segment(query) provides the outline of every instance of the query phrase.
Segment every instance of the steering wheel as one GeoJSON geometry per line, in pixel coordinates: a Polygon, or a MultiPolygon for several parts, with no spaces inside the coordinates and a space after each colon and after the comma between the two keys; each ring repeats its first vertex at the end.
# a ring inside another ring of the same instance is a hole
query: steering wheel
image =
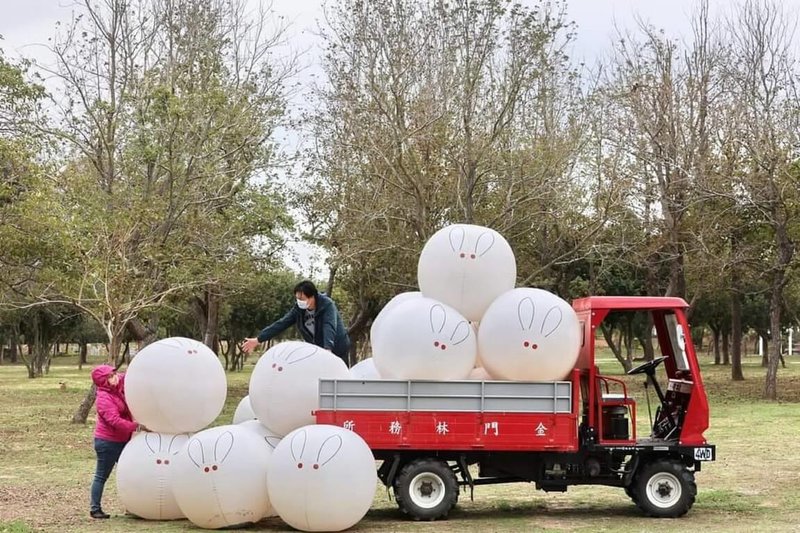
{"type": "Polygon", "coordinates": [[[644,363],[632,369],[627,372],[628,375],[634,375],[644,373],[648,373],[656,368],[656,367],[669,357],[667,356],[664,356],[656,358],[652,360],[644,363]]]}

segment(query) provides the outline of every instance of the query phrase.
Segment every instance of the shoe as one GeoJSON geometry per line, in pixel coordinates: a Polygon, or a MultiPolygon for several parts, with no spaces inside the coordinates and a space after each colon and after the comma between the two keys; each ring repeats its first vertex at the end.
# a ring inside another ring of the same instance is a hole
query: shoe
{"type": "Polygon", "coordinates": [[[106,513],[101,510],[95,510],[90,512],[91,519],[92,518],[97,519],[109,519],[110,515],[106,513]]]}

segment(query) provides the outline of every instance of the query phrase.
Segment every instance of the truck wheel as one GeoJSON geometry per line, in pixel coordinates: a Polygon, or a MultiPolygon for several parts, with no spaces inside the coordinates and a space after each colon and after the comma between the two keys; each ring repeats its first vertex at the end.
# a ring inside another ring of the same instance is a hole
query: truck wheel
{"type": "Polygon", "coordinates": [[[662,518],[672,518],[681,516],[687,513],[694,503],[697,491],[693,473],[682,462],[660,459],[644,465],[637,474],[633,490],[633,500],[647,515],[662,518]]]}
{"type": "Polygon", "coordinates": [[[457,502],[459,491],[458,481],[454,473],[446,462],[436,459],[426,459],[416,460],[404,466],[395,481],[394,486],[395,498],[401,510],[415,519],[430,521],[445,517],[457,502]]]}

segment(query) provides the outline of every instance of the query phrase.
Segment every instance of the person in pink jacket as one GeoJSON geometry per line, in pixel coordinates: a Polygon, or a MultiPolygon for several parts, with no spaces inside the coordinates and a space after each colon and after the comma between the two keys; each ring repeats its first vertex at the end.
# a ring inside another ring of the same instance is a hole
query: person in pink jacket
{"type": "Polygon", "coordinates": [[[111,365],[100,365],[92,370],[91,375],[97,390],[96,401],[97,419],[94,435],[94,447],[97,457],[96,470],[91,488],[90,517],[100,519],[111,517],[101,509],[101,499],[105,484],[120,456],[125,445],[131,438],[132,433],[138,429],[138,425],[133,419],[125,399],[124,388],[124,374],[116,372],[111,365]]]}

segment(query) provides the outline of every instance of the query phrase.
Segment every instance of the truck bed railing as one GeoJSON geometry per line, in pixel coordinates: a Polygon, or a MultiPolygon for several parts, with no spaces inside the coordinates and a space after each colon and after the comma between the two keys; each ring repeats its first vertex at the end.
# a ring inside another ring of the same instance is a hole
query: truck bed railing
{"type": "Polygon", "coordinates": [[[570,381],[525,382],[491,381],[442,381],[420,380],[337,380],[321,379],[319,386],[320,410],[386,411],[430,411],[514,413],[571,413],[573,409],[572,385],[570,381]]]}

